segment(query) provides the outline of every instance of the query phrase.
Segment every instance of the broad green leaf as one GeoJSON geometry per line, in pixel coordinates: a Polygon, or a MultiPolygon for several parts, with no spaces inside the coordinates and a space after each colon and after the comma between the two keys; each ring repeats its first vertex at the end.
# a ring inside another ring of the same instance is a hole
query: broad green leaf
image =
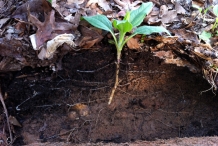
{"type": "Polygon", "coordinates": [[[130,21],[130,13],[131,12],[127,11],[125,16],[124,17],[123,21],[124,20],[130,21]]]}
{"type": "Polygon", "coordinates": [[[125,33],[131,31],[133,27],[132,26],[132,25],[129,21],[125,20],[113,20],[113,24],[114,28],[118,29],[120,32],[125,33]]]}
{"type": "Polygon", "coordinates": [[[98,28],[111,32],[113,32],[113,30],[111,22],[105,15],[97,15],[93,16],[85,16],[81,18],[84,19],[90,23],[92,25],[98,28]]]}
{"type": "Polygon", "coordinates": [[[212,36],[213,35],[209,32],[203,31],[199,36],[199,38],[203,40],[207,43],[209,43],[210,39],[212,36]]]}
{"type": "Polygon", "coordinates": [[[142,27],[138,27],[134,32],[134,35],[138,34],[142,34],[149,35],[153,33],[158,33],[165,32],[169,35],[171,35],[170,32],[163,27],[161,26],[140,26],[142,27]]]}
{"type": "Polygon", "coordinates": [[[132,27],[136,27],[140,25],[147,14],[151,11],[153,7],[153,3],[152,2],[148,2],[146,3],[142,3],[142,5],[137,9],[130,12],[130,23],[134,26],[132,27]]]}
{"type": "Polygon", "coordinates": [[[215,5],[213,8],[214,15],[215,14],[218,18],[218,5],[215,5]]]}
{"type": "Polygon", "coordinates": [[[52,3],[52,0],[46,0],[51,3],[52,3]]]}

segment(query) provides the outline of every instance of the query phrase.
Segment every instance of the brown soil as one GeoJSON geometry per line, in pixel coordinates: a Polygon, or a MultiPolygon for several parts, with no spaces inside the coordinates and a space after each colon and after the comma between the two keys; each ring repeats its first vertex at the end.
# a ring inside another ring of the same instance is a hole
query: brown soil
{"type": "Polygon", "coordinates": [[[81,52],[71,52],[64,56],[63,61],[63,71],[53,72],[47,68],[37,68],[33,69],[27,67],[18,72],[1,73],[2,91],[8,97],[5,101],[10,115],[15,117],[23,127],[14,126],[14,130],[16,138],[14,145],[19,145],[30,144],[36,142],[50,142],[93,143],[99,142],[108,143],[108,142],[119,143],[132,142],[140,140],[145,140],[166,139],[180,137],[190,137],[213,136],[218,135],[218,98],[210,91],[200,94],[200,92],[209,89],[210,85],[203,79],[201,74],[193,74],[186,68],[182,68],[172,65],[163,64],[161,60],[154,57],[146,51],[138,52],[127,50],[123,52],[120,77],[120,84],[116,92],[111,105],[107,105],[109,95],[114,82],[115,67],[114,63],[115,57],[115,49],[110,47],[105,47],[81,52]]]}

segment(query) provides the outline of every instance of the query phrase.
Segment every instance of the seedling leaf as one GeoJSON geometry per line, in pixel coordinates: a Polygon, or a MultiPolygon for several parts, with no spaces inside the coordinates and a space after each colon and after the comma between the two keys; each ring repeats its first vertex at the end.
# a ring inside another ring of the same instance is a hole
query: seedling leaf
{"type": "Polygon", "coordinates": [[[124,20],[130,21],[130,12],[128,11],[127,10],[126,14],[123,19],[124,20]]]}
{"type": "Polygon", "coordinates": [[[120,32],[125,33],[131,31],[132,29],[133,28],[131,23],[126,20],[121,20],[123,21],[117,20],[113,20],[113,24],[114,28],[118,29],[120,32]]]}
{"type": "Polygon", "coordinates": [[[203,31],[199,36],[199,38],[203,40],[207,43],[209,43],[210,39],[212,36],[213,35],[209,32],[203,31]]]}
{"type": "Polygon", "coordinates": [[[218,5],[215,5],[213,9],[214,14],[218,17],[218,5]]]}
{"type": "Polygon", "coordinates": [[[140,34],[150,35],[150,34],[154,33],[158,33],[165,32],[169,35],[171,35],[170,32],[163,27],[161,26],[142,26],[140,27],[139,27],[135,30],[133,35],[140,34]]]}
{"type": "Polygon", "coordinates": [[[130,12],[130,23],[134,26],[132,27],[136,27],[140,25],[144,19],[147,14],[151,11],[153,7],[153,3],[152,2],[148,2],[146,3],[142,3],[142,5],[137,9],[130,12]]]}
{"type": "Polygon", "coordinates": [[[85,16],[81,18],[84,19],[90,23],[92,25],[98,28],[108,31],[112,33],[113,31],[112,25],[110,20],[104,15],[97,15],[93,16],[85,16]]]}

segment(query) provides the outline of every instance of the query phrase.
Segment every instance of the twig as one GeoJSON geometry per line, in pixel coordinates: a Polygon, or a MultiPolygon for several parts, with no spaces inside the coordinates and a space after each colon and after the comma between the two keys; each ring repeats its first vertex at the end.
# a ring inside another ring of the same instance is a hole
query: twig
{"type": "Polygon", "coordinates": [[[13,142],[13,138],[10,125],[9,120],[8,116],[9,118],[8,113],[5,103],[4,102],[4,101],[1,90],[0,88],[0,99],[4,109],[7,121],[8,128],[10,137],[10,144],[14,143],[13,142]]]}

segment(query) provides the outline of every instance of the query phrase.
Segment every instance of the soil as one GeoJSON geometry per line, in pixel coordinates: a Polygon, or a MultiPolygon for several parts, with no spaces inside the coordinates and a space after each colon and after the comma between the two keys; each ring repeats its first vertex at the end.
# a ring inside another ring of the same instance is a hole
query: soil
{"type": "MultiPolygon", "coordinates": [[[[114,82],[115,72],[115,65],[116,51],[113,47],[100,44],[101,47],[93,49],[77,52],[73,51],[64,56],[62,62],[63,70],[54,72],[47,67],[41,68],[35,68],[25,67],[21,71],[13,72],[1,73],[1,81],[2,91],[5,96],[5,102],[10,116],[15,117],[23,127],[13,126],[14,135],[16,138],[14,145],[20,145],[31,144],[37,142],[68,142],[76,144],[81,143],[95,143],[99,142],[108,143],[118,143],[133,142],[141,140],[152,141],[158,139],[163,139],[189,137],[214,136],[218,135],[218,97],[211,91],[203,92],[211,87],[206,80],[202,78],[202,74],[196,74],[192,73],[186,68],[179,67],[165,64],[146,50],[137,51],[125,49],[122,55],[120,82],[111,105],[107,105],[110,92],[114,82]]],[[[1,118],[1,126],[5,123],[1,118]]]]}

